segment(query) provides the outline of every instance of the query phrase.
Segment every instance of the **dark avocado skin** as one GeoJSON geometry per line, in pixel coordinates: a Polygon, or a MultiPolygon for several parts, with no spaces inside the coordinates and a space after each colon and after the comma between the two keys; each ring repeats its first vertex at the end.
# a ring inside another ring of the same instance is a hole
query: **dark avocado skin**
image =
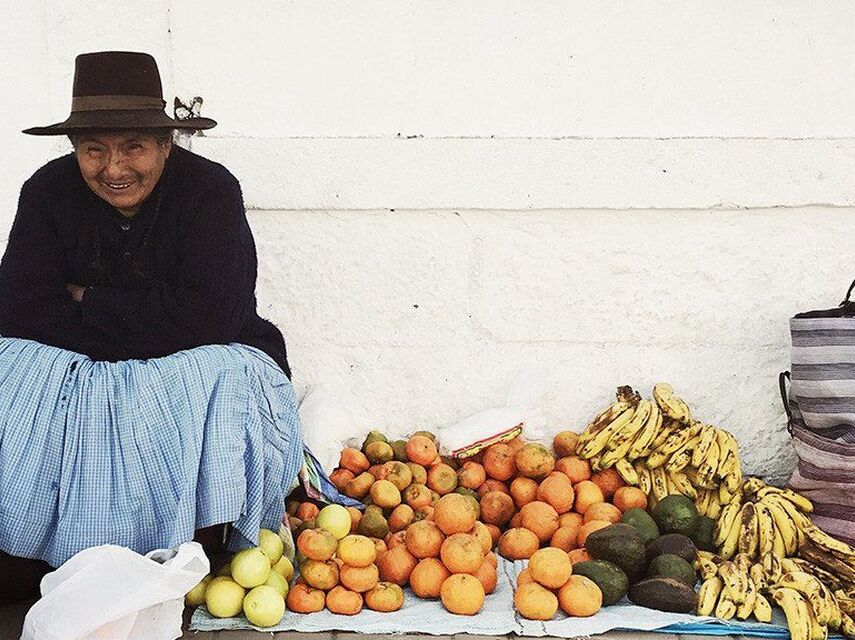
{"type": "Polygon", "coordinates": [[[629,600],[638,605],[662,611],[688,613],[695,611],[697,602],[697,596],[693,588],[688,587],[684,582],[671,578],[650,578],[637,583],[629,589],[629,600]]]}

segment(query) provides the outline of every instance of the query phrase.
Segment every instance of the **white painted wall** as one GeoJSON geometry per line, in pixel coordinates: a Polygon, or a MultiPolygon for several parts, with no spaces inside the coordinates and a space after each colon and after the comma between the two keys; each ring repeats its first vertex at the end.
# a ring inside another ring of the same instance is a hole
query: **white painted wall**
{"type": "Polygon", "coordinates": [[[204,112],[221,125],[190,144],[195,151],[224,162],[241,179],[259,247],[261,310],[285,332],[298,388],[326,380],[348,383],[384,425],[397,430],[440,425],[502,401],[510,379],[527,364],[543,369],[550,394],[547,411],[551,427],[580,427],[620,383],[647,390],[658,380],[671,381],[703,418],[731,429],[740,437],[747,468],[781,479],[792,465],[776,388],[776,374],[788,364],[787,317],[802,309],[835,305],[854,274],[855,158],[855,6],[847,2],[707,2],[635,1],[597,2],[303,1],[261,0],[248,7],[230,2],[169,0],[116,2],[3,1],[0,53],[7,74],[0,107],[0,239],[7,235],[20,183],[39,165],[65,148],[63,141],[22,137],[20,128],[62,120],[68,113],[74,54],[111,48],[150,51],[159,61],[167,98],[204,96],[204,112]]]}

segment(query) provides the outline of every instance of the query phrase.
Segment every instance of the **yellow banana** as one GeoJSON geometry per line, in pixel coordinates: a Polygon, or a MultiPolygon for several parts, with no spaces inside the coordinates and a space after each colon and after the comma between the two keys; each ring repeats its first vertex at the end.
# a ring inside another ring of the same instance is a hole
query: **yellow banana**
{"type": "Polygon", "coordinates": [[[718,491],[714,490],[707,490],[710,496],[708,505],[707,516],[716,521],[720,516],[723,507],[722,506],[719,500],[718,491]]]}
{"type": "Polygon", "coordinates": [[[836,598],[821,580],[818,580],[819,585],[824,599],[827,603],[829,610],[829,618],[827,624],[831,629],[839,629],[841,624],[842,619],[841,617],[842,613],[840,607],[836,598]]]}
{"type": "Polygon", "coordinates": [[[652,491],[652,479],[651,470],[648,468],[641,462],[636,462],[633,466],[638,476],[638,486],[645,494],[650,495],[652,491]]]}
{"type": "Polygon", "coordinates": [[[670,455],[670,456],[665,466],[667,472],[680,472],[688,466],[691,460],[691,448],[698,438],[692,438],[685,445],[670,455]]]}
{"type": "Polygon", "coordinates": [[[832,618],[832,607],[830,602],[826,600],[821,584],[817,578],[804,572],[798,571],[783,574],[780,580],[775,583],[775,587],[787,587],[795,590],[806,598],[819,624],[827,625],[832,618]]]}
{"type": "Polygon", "coordinates": [[[783,497],[773,494],[771,494],[760,500],[763,502],[773,502],[786,512],[790,519],[795,523],[798,546],[802,546],[807,538],[804,529],[811,525],[811,520],[791,502],[783,497]]]}
{"type": "Polygon", "coordinates": [[[794,555],[798,549],[798,529],[796,523],[792,520],[784,509],[775,501],[768,500],[767,505],[774,521],[777,529],[780,534],[784,544],[786,555],[794,555]]]}
{"type": "Polygon", "coordinates": [[[751,495],[755,494],[758,491],[766,486],[766,483],[761,478],[754,476],[750,476],[744,480],[742,488],[744,493],[751,495]]]}
{"type": "Polygon", "coordinates": [[[855,638],[855,620],[853,620],[853,617],[847,614],[843,614],[840,629],[844,635],[848,638],[855,638]]]}
{"type": "Polygon", "coordinates": [[[620,459],[615,464],[615,468],[623,480],[628,484],[632,486],[638,486],[639,482],[639,476],[632,464],[625,459],[620,459]]]}
{"type": "Polygon", "coordinates": [[[709,501],[709,492],[705,489],[701,488],[696,490],[695,504],[699,514],[703,516],[707,516],[709,501]]]}
{"type": "Polygon", "coordinates": [[[762,556],[773,551],[775,524],[768,506],[762,500],[756,504],[755,507],[758,523],[758,551],[762,556]]]}
{"type": "Polygon", "coordinates": [[[758,531],[758,521],[753,502],[747,502],[742,506],[741,513],[741,529],[739,537],[738,546],[739,552],[752,558],[757,554],[759,536],[758,531]]]}
{"type": "Polygon", "coordinates": [[[767,486],[757,492],[758,498],[762,498],[768,495],[773,494],[778,495],[792,502],[797,508],[806,513],[811,513],[813,510],[813,505],[810,500],[791,490],[767,486]]]}
{"type": "Polygon", "coordinates": [[[663,454],[669,457],[674,453],[678,452],[700,433],[701,426],[684,426],[683,428],[673,431],[661,446],[654,451],[654,454],[663,454]]]}
{"type": "Polygon", "coordinates": [[[650,412],[648,418],[643,427],[633,441],[627,454],[627,459],[633,461],[639,458],[648,456],[652,450],[651,445],[662,427],[663,417],[658,405],[651,403],[650,412]]]}
{"type": "Polygon", "coordinates": [[[724,620],[729,620],[733,618],[737,610],[737,605],[729,596],[726,592],[722,591],[715,609],[715,617],[724,620]]]}
{"type": "Polygon", "coordinates": [[[693,450],[691,464],[696,468],[701,466],[710,447],[716,436],[715,428],[711,425],[703,423],[697,445],[693,450]]]}
{"type": "Polygon", "coordinates": [[[618,400],[596,416],[585,428],[580,436],[578,444],[579,449],[593,439],[596,434],[615,420],[621,414],[632,407],[631,402],[624,400],[618,400]]]}
{"type": "Polygon", "coordinates": [[[647,399],[640,400],[630,421],[614,433],[609,439],[606,446],[608,450],[613,451],[620,449],[626,444],[626,451],[628,451],[632,441],[637,434],[644,426],[650,414],[652,403],[647,399]]]}
{"type": "Polygon", "coordinates": [[[810,614],[807,602],[799,593],[792,589],[788,588],[778,588],[773,590],[773,598],[784,611],[792,640],[810,640],[811,636],[810,621],[810,614]]]}
{"type": "Polygon", "coordinates": [[[714,543],[717,548],[721,547],[724,541],[729,534],[733,525],[740,513],[741,506],[738,501],[733,501],[723,508],[717,522],[714,540],[714,543]]]}
{"type": "Polygon", "coordinates": [[[657,501],[659,501],[670,495],[668,489],[666,473],[662,467],[651,469],[652,483],[652,488],[653,494],[657,501]]]}
{"type": "Polygon", "coordinates": [[[771,606],[769,602],[762,593],[758,593],[755,601],[754,610],[754,616],[758,621],[767,623],[771,622],[772,614],[771,606]]]}
{"type": "Polygon", "coordinates": [[[723,582],[721,578],[716,575],[705,580],[701,586],[698,597],[697,614],[701,616],[709,616],[714,610],[718,601],[723,588],[723,582]]]}
{"type": "Polygon", "coordinates": [[[738,460],[733,469],[723,478],[723,482],[729,492],[736,493],[741,491],[742,479],[741,466],[738,460]]]}
{"type": "Polygon", "coordinates": [[[773,530],[773,552],[782,558],[787,556],[787,546],[782,533],[776,524],[773,530]]]}
{"type": "Polygon", "coordinates": [[[715,472],[714,476],[720,479],[725,477],[733,470],[738,459],[738,450],[735,440],[730,433],[722,429],[718,429],[716,433],[716,440],[719,447],[719,457],[718,466],[715,472]]]}
{"type": "Polygon", "coordinates": [[[740,604],[744,603],[747,595],[749,578],[747,574],[739,569],[735,563],[731,561],[726,561],[719,565],[719,575],[722,579],[724,583],[724,589],[727,594],[736,604],[740,604]]]}
{"type": "Polygon", "coordinates": [[[703,580],[707,580],[718,575],[718,563],[714,560],[715,556],[709,552],[698,551],[695,567],[699,572],[703,580]]]}
{"type": "Polygon", "coordinates": [[[685,427],[683,424],[677,421],[665,417],[660,410],[660,415],[663,415],[663,421],[661,426],[653,441],[649,446],[646,455],[647,457],[654,451],[658,449],[670,436],[674,432],[685,427]]]}
{"type": "Polygon", "coordinates": [[[732,501],[736,494],[735,492],[731,492],[725,483],[721,482],[719,485],[719,489],[718,493],[719,497],[719,502],[722,504],[728,504],[732,501]]]}
{"type": "Polygon", "coordinates": [[[720,452],[717,441],[714,441],[710,446],[706,457],[700,466],[698,467],[696,484],[700,486],[711,489],[717,487],[713,479],[714,474],[718,467],[719,456],[720,452]]]}
{"type": "Polygon", "coordinates": [[[745,620],[753,613],[758,593],[756,586],[749,576],[746,583],[747,584],[744,602],[737,607],[736,617],[741,620],[745,620]]]}
{"type": "Polygon", "coordinates": [[[759,591],[764,591],[767,587],[768,583],[767,583],[765,571],[762,564],[756,561],[749,570],[749,574],[759,591]]]}
{"type": "Polygon", "coordinates": [[[774,553],[774,550],[762,555],[761,559],[765,572],[767,581],[770,585],[774,585],[780,578],[782,574],[781,556],[774,553]]]}
{"type": "Polygon", "coordinates": [[[818,621],[814,612],[810,607],[808,607],[810,630],[810,636],[811,640],[827,640],[828,636],[828,627],[822,624],[818,621]]]}
{"type": "Polygon", "coordinates": [[[636,409],[632,407],[625,410],[595,435],[583,446],[577,449],[579,456],[586,459],[592,458],[604,449],[612,435],[626,425],[632,418],[636,409]]]}
{"type": "Polygon", "coordinates": [[[665,383],[657,383],[653,389],[653,396],[663,413],[667,416],[675,420],[685,423],[691,422],[691,413],[687,404],[675,394],[673,388],[669,385],[665,383]]]}
{"type": "Polygon", "coordinates": [[[666,472],[671,483],[675,486],[679,493],[694,499],[698,495],[696,489],[689,481],[685,474],[681,472],[668,472],[666,465],[666,472]]]}
{"type": "Polygon", "coordinates": [[[855,549],[846,543],[836,539],[823,531],[813,523],[803,528],[804,533],[811,542],[818,547],[848,562],[855,559],[855,549]]]}

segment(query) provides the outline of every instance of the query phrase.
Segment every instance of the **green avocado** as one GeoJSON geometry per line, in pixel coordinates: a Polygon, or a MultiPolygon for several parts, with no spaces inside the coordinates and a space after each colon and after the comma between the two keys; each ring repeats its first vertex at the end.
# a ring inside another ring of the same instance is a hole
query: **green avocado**
{"type": "Polygon", "coordinates": [[[653,517],[662,533],[680,533],[686,535],[692,534],[696,526],[699,516],[696,506],[692,500],[682,495],[669,495],[658,502],[652,513],[653,517]]]}
{"type": "Polygon", "coordinates": [[[700,516],[694,531],[689,536],[699,550],[715,552],[716,548],[713,541],[715,532],[716,521],[706,516],[700,516]]]}
{"type": "Polygon", "coordinates": [[[680,580],[693,588],[697,581],[697,575],[694,568],[685,560],[681,557],[673,554],[661,554],[653,559],[647,569],[647,578],[663,577],[672,578],[680,580]]]}
{"type": "Polygon", "coordinates": [[[660,577],[647,579],[637,583],[629,590],[629,600],[638,605],[662,611],[685,613],[689,613],[695,610],[697,602],[697,596],[693,587],[689,587],[683,582],[677,579],[660,577]]]}
{"type": "Polygon", "coordinates": [[[573,574],[585,576],[594,582],[601,590],[603,597],[603,605],[611,605],[617,603],[626,595],[629,588],[629,580],[626,574],[620,567],[613,563],[605,560],[593,560],[576,563],[573,567],[573,574]]]}
{"type": "Polygon", "coordinates": [[[691,539],[686,536],[681,534],[674,533],[661,536],[647,545],[646,554],[648,562],[652,561],[654,557],[664,554],[673,554],[682,558],[693,565],[697,558],[697,550],[691,539]]]}
{"type": "Polygon", "coordinates": [[[624,512],[619,522],[631,525],[637,529],[646,544],[659,537],[660,533],[657,524],[649,514],[644,510],[640,508],[632,508],[624,512]]]}
{"type": "Polygon", "coordinates": [[[395,440],[390,443],[393,450],[394,456],[394,460],[407,463],[408,459],[406,451],[406,440],[395,440]]]}
{"type": "Polygon", "coordinates": [[[585,543],[585,548],[592,557],[599,560],[606,560],[618,565],[630,579],[640,574],[646,563],[646,552],[644,540],[638,530],[634,526],[624,523],[617,523],[602,529],[595,531],[588,536],[585,543]]]}

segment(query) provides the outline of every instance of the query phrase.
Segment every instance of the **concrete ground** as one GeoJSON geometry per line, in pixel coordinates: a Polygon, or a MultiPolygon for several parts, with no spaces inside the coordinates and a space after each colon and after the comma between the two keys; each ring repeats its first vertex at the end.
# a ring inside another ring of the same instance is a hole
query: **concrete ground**
{"type": "MultiPolygon", "coordinates": [[[[188,630],[191,610],[185,608],[184,633],[181,640],[253,640],[259,638],[269,638],[295,640],[385,640],[390,636],[339,632],[321,633],[304,633],[284,632],[273,634],[263,634],[252,631],[193,632],[188,630]]],[[[0,606],[0,640],[19,640],[22,624],[31,602],[13,605],[0,606]]],[[[606,640],[631,640],[644,636],[651,640],[710,640],[710,636],[702,636],[682,634],[658,634],[639,632],[622,632],[617,631],[590,637],[606,640]]],[[[504,640],[491,636],[463,635],[453,636],[429,636],[411,635],[401,636],[402,640],[439,640],[444,639],[465,640],[504,640]]],[[[733,636],[719,636],[724,640],[733,636]]],[[[560,640],[546,637],[544,640],[560,640]]]]}

